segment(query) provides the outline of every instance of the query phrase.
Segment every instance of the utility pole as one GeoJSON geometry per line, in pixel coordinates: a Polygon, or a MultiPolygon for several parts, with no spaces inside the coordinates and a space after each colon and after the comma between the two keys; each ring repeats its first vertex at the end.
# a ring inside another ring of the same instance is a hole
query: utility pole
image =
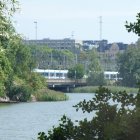
{"type": "MultiPolygon", "coordinates": [[[[35,27],[35,39],[36,43],[35,43],[37,46],[37,21],[34,21],[35,27]]],[[[37,59],[37,53],[35,49],[35,56],[37,59]]],[[[38,65],[37,68],[39,67],[39,63],[36,65],[38,65]]]]}
{"type": "Polygon", "coordinates": [[[37,21],[34,21],[35,27],[35,39],[37,42],[37,27],[38,29],[37,25],[37,21]]]}
{"type": "Polygon", "coordinates": [[[100,28],[100,33],[99,38],[101,42],[102,38],[102,16],[100,16],[99,18],[100,22],[99,20],[100,28]]]}
{"type": "Polygon", "coordinates": [[[72,31],[71,34],[71,39],[74,39],[74,31],[72,31]]]}

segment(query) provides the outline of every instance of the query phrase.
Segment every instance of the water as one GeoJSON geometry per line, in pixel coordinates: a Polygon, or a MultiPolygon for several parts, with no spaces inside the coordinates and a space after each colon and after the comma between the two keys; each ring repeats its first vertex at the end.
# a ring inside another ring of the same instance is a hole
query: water
{"type": "Polygon", "coordinates": [[[65,114],[67,116],[73,120],[80,120],[86,117],[90,118],[93,115],[89,114],[83,114],[82,111],[75,112],[75,108],[71,107],[84,99],[90,100],[93,96],[93,94],[87,94],[89,93],[83,94],[74,94],[70,93],[72,94],[66,94],[70,97],[68,101],[54,102],[38,102],[28,103],[10,104],[0,105],[0,140],[36,140],[38,132],[42,131],[46,132],[51,129],[53,125],[57,126],[61,117],[65,114]]]}

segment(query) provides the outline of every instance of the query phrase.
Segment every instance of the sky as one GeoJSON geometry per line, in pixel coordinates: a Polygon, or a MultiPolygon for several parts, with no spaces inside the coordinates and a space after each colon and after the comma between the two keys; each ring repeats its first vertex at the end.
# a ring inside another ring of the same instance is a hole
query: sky
{"type": "Polygon", "coordinates": [[[14,25],[18,33],[22,34],[23,37],[27,39],[36,39],[36,30],[37,32],[37,39],[43,39],[45,38],[56,39],[73,38],[77,40],[95,40],[106,39],[109,43],[119,42],[128,43],[126,44],[134,43],[138,40],[138,36],[133,33],[128,33],[124,26],[126,21],[131,22],[135,22],[137,13],[140,12],[140,0],[100,0],[19,0],[20,6],[20,11],[18,11],[14,17],[13,22],[14,20],[14,25]],[[37,30],[35,29],[37,24],[37,30]]]}

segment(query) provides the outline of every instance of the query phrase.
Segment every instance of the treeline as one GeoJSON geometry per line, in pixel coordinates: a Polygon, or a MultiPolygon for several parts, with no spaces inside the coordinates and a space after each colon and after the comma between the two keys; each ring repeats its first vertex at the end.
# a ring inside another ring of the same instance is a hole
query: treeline
{"type": "Polygon", "coordinates": [[[31,49],[23,44],[22,42],[22,38],[16,33],[15,28],[14,28],[12,23],[12,19],[11,19],[13,15],[18,8],[18,2],[14,0],[9,0],[7,1],[5,0],[0,2],[0,97],[9,97],[10,100],[21,101],[25,101],[29,100],[31,93],[43,87],[45,82],[44,83],[44,78],[34,73],[32,73],[33,68],[37,67],[34,61],[31,53],[31,49]]]}
{"type": "MultiPolygon", "coordinates": [[[[104,69],[100,61],[100,57],[99,53],[95,49],[88,51],[80,51],[77,55],[77,60],[75,61],[76,57],[75,54],[68,50],[57,50],[49,48],[46,46],[29,45],[28,48],[31,51],[32,59],[35,63],[36,62],[38,68],[45,69],[68,69],[69,71],[68,75],[69,77],[75,79],[73,78],[79,79],[84,77],[87,78],[87,84],[93,86],[103,85],[107,85],[111,83],[110,82],[104,79],[104,69]]],[[[140,40],[139,40],[134,44],[129,45],[127,49],[122,53],[118,54],[115,61],[116,69],[119,73],[120,80],[115,83],[115,85],[133,87],[137,87],[137,83],[139,83],[140,79],[140,60],[139,62],[140,54],[140,40]]]]}
{"type": "Polygon", "coordinates": [[[41,45],[39,45],[33,44],[35,45],[30,44],[30,45],[27,46],[31,49],[31,53],[33,57],[33,59],[36,63],[38,68],[43,69],[67,69],[71,67],[75,64],[74,60],[75,56],[74,55],[71,51],[67,50],[59,50],[50,48],[46,45],[47,46],[43,45],[45,46],[41,45]]]}

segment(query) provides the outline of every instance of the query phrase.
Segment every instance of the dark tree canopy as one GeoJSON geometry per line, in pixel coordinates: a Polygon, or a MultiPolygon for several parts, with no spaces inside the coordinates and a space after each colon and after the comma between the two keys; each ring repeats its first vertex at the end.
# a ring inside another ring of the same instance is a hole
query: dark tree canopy
{"type": "Polygon", "coordinates": [[[79,64],[75,65],[72,69],[71,67],[68,71],[68,77],[72,79],[79,79],[83,78],[84,74],[84,69],[83,65],[79,64]]]}
{"type": "Polygon", "coordinates": [[[128,32],[132,32],[131,31],[138,35],[139,37],[140,35],[140,13],[138,13],[136,17],[137,17],[136,22],[132,23],[130,22],[129,24],[126,20],[126,25],[125,26],[128,32]]]}
{"type": "Polygon", "coordinates": [[[118,66],[121,79],[122,77],[121,84],[121,85],[126,86],[132,87],[133,86],[137,86],[137,82],[138,84],[140,81],[140,47],[134,47],[130,46],[124,53],[119,55],[118,60],[118,66]]]}
{"type": "Polygon", "coordinates": [[[38,139],[41,140],[139,140],[140,138],[139,132],[140,124],[140,93],[136,94],[131,94],[124,92],[126,91],[122,92],[113,93],[109,90],[107,88],[101,87],[96,91],[96,92],[94,97],[91,100],[87,101],[85,100],[81,102],[74,106],[77,111],[82,108],[83,113],[86,112],[91,113],[93,116],[91,120],[87,120],[86,118],[78,123],[78,125],[77,125],[64,115],[61,119],[58,127],[53,127],[53,129],[49,131],[47,135],[43,132],[40,132],[39,135],[38,139]]]}

